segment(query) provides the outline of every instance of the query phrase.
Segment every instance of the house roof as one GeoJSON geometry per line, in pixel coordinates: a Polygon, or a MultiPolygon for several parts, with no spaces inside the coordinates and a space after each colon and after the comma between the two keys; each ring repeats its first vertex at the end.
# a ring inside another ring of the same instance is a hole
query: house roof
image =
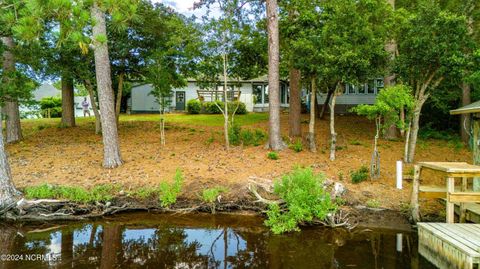
{"type": "Polygon", "coordinates": [[[451,110],[450,113],[452,115],[466,114],[473,113],[480,113],[480,101],[478,101],[465,106],[464,106],[454,110],[451,110]]]}
{"type": "Polygon", "coordinates": [[[38,88],[33,91],[33,99],[37,101],[39,101],[44,98],[47,97],[56,97],[61,95],[61,91],[56,88],[53,85],[46,83],[43,84],[38,87],[38,88]]]}

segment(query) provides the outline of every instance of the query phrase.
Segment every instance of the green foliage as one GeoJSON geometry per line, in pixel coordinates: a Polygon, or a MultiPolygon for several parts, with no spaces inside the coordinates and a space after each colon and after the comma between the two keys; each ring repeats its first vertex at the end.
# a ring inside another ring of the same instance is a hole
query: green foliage
{"type": "Polygon", "coordinates": [[[227,192],[227,189],[226,189],[222,187],[216,187],[214,188],[208,188],[203,190],[202,195],[201,197],[204,202],[210,205],[213,214],[214,212],[215,214],[215,202],[218,196],[222,193],[227,192]]]}
{"type": "Polygon", "coordinates": [[[353,140],[352,140],[348,143],[351,145],[362,145],[364,144],[360,141],[355,139],[353,140]]]}
{"type": "Polygon", "coordinates": [[[236,146],[240,145],[249,146],[253,145],[254,146],[258,146],[262,144],[266,139],[266,133],[259,129],[252,130],[248,129],[242,129],[239,124],[234,124],[229,126],[229,138],[231,144],[236,146]]]}
{"type": "Polygon", "coordinates": [[[205,113],[212,114],[220,114],[222,113],[219,107],[224,108],[224,103],[220,101],[216,100],[218,101],[210,102],[204,102],[202,103],[203,111],[205,111],[205,113]]]}
{"type": "Polygon", "coordinates": [[[414,98],[410,87],[402,84],[397,84],[397,85],[388,87],[382,90],[378,95],[373,105],[364,105],[366,104],[358,105],[351,110],[359,115],[366,116],[368,119],[373,120],[379,117],[383,120],[381,127],[382,131],[394,124],[400,129],[404,129],[408,126],[402,126],[402,122],[399,116],[400,114],[400,110],[404,109],[408,112],[412,111],[414,104],[414,98]]]}
{"type": "Polygon", "coordinates": [[[296,152],[297,152],[297,153],[302,151],[303,149],[303,144],[301,139],[297,139],[295,142],[290,145],[290,148],[296,152]]]}
{"type": "Polygon", "coordinates": [[[84,203],[102,202],[109,201],[113,199],[113,193],[115,192],[116,188],[112,185],[107,184],[103,185],[98,185],[93,188],[89,190],[80,187],[64,186],[60,186],[47,184],[43,184],[39,186],[26,187],[24,191],[26,198],[31,199],[63,199],[75,202],[84,203]]]}
{"type": "Polygon", "coordinates": [[[361,166],[359,169],[351,172],[350,175],[352,183],[356,184],[364,181],[368,179],[369,174],[369,170],[368,167],[364,166],[361,166]]]}
{"type": "Polygon", "coordinates": [[[236,115],[243,115],[248,113],[245,103],[238,101],[232,101],[234,102],[229,102],[227,106],[230,114],[233,114],[234,111],[236,115]]]}
{"type": "Polygon", "coordinates": [[[174,181],[170,184],[166,182],[162,182],[159,187],[159,193],[160,197],[159,198],[162,206],[164,207],[168,207],[175,203],[179,194],[180,194],[183,183],[183,176],[181,170],[178,169],[174,177],[174,181]]]}
{"type": "Polygon", "coordinates": [[[379,208],[380,206],[380,202],[378,200],[374,199],[370,199],[366,202],[366,206],[370,208],[379,208]]]}
{"type": "Polygon", "coordinates": [[[299,223],[309,223],[316,219],[323,220],[330,214],[334,214],[337,209],[337,205],[331,199],[329,193],[325,191],[323,187],[324,175],[322,174],[315,175],[310,168],[297,168],[291,172],[285,175],[280,180],[275,182],[274,189],[274,193],[280,197],[285,203],[286,207],[284,211],[278,204],[271,204],[267,213],[268,219],[264,222],[271,229],[273,233],[278,234],[291,231],[299,231],[299,223]]]}
{"type": "Polygon", "coordinates": [[[198,114],[200,113],[202,109],[202,105],[200,101],[197,99],[192,99],[187,102],[187,112],[190,114],[198,114]]]}
{"type": "Polygon", "coordinates": [[[146,199],[152,197],[157,191],[156,189],[147,187],[141,187],[133,192],[132,195],[140,199],[146,199]]]}
{"type": "Polygon", "coordinates": [[[48,109],[50,112],[50,117],[54,118],[61,117],[62,109],[62,103],[61,98],[57,97],[45,97],[40,100],[40,107],[43,115],[47,115],[47,113],[48,109]]]}
{"type": "Polygon", "coordinates": [[[279,154],[277,152],[273,151],[272,151],[268,153],[267,154],[267,158],[273,160],[278,160],[279,158],[279,154]]]}

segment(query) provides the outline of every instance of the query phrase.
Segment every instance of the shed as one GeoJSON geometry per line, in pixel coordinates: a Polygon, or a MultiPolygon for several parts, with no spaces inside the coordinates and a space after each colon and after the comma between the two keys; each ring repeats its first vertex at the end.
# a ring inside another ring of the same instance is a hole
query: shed
{"type": "MultiPolygon", "coordinates": [[[[473,153],[473,164],[480,165],[480,101],[478,101],[467,105],[450,111],[450,115],[454,115],[469,114],[471,118],[473,133],[472,145],[473,153]]],[[[480,191],[480,178],[475,178],[473,182],[473,187],[474,191],[480,191]]]]}

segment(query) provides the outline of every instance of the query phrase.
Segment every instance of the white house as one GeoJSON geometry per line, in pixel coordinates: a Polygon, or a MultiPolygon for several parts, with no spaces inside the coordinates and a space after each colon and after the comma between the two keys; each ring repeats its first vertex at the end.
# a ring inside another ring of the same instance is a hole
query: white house
{"type": "MultiPolygon", "coordinates": [[[[266,75],[258,78],[250,80],[228,80],[229,93],[227,95],[230,100],[238,99],[245,104],[248,111],[259,112],[268,111],[269,94],[268,93],[268,80],[266,75]]],[[[173,90],[173,94],[170,105],[167,111],[185,111],[187,102],[192,99],[198,99],[204,101],[223,100],[223,82],[218,81],[215,88],[203,89],[200,87],[195,79],[189,79],[186,87],[173,90]]],[[[337,97],[336,113],[346,113],[350,107],[360,104],[373,104],[378,93],[383,87],[383,79],[374,79],[363,85],[359,86],[346,85],[344,93],[337,97]]],[[[154,96],[151,95],[152,87],[150,84],[136,85],[132,89],[131,96],[128,103],[130,113],[158,113],[159,109],[159,105],[154,96]]],[[[288,82],[281,80],[281,107],[285,109],[289,108],[289,95],[288,82]]],[[[323,105],[326,97],[326,93],[319,93],[317,100],[320,105],[323,105]]],[[[302,94],[304,101],[308,104],[308,96],[305,89],[302,94]]]]}
{"type": "MultiPolygon", "coordinates": [[[[33,100],[39,103],[43,98],[52,97],[56,97],[61,98],[61,91],[56,88],[52,85],[48,83],[44,83],[32,92],[33,100]]],[[[83,109],[81,105],[82,101],[86,98],[90,105],[91,116],[93,114],[91,102],[89,96],[74,96],[75,117],[83,117],[83,109]]],[[[34,113],[35,114],[40,115],[40,106],[37,104],[29,106],[21,105],[19,109],[21,114],[26,115],[25,117],[30,118],[35,117],[34,113]]]]}
{"type": "MultiPolygon", "coordinates": [[[[228,89],[227,98],[230,100],[239,100],[246,104],[247,111],[267,111],[269,99],[268,90],[268,84],[266,75],[258,78],[250,80],[230,80],[228,83],[228,89]]],[[[202,89],[197,83],[196,79],[189,79],[186,87],[173,90],[173,94],[169,111],[184,111],[186,108],[186,103],[192,99],[197,99],[205,101],[223,100],[223,83],[219,81],[214,88],[206,89],[202,89]]],[[[132,87],[131,98],[128,103],[131,113],[157,113],[159,110],[159,105],[154,96],[150,94],[152,87],[150,84],[145,84],[132,87]]],[[[281,106],[287,109],[289,101],[288,83],[281,81],[281,106]]]]}

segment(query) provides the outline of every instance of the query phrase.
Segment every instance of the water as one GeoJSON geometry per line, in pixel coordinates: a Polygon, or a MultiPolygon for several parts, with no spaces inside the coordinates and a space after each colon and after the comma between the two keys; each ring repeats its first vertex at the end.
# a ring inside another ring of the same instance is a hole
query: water
{"type": "Polygon", "coordinates": [[[278,236],[272,235],[262,224],[262,219],[252,216],[196,214],[186,215],[177,215],[139,214],[135,213],[117,216],[99,221],[80,223],[61,223],[44,225],[0,226],[0,268],[176,268],[180,269],[197,268],[343,268],[405,269],[414,268],[430,269],[434,267],[418,255],[416,235],[412,232],[358,228],[352,234],[339,229],[335,230],[317,227],[305,229],[301,232],[278,236]]]}

